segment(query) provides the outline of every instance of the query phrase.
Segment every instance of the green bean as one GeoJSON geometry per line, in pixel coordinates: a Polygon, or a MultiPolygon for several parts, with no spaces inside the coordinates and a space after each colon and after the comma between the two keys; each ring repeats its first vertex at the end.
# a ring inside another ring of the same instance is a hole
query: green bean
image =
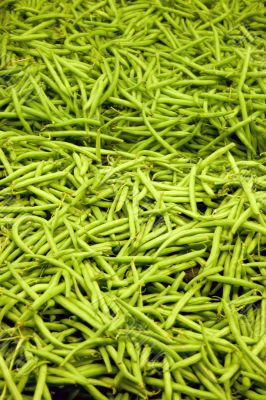
{"type": "Polygon", "coordinates": [[[145,279],[145,277],[149,276],[156,272],[158,269],[163,268],[174,265],[184,263],[188,261],[191,261],[205,252],[205,249],[197,251],[196,251],[185,254],[178,256],[172,256],[167,258],[169,259],[165,260],[156,262],[156,263],[146,270],[143,274],[143,278],[145,279]]]}
{"type": "Polygon", "coordinates": [[[186,367],[192,365],[193,365],[199,361],[200,361],[202,357],[201,354],[197,354],[193,355],[175,363],[171,365],[171,371],[173,371],[177,369],[186,367]]]}
{"type": "Polygon", "coordinates": [[[42,364],[44,365],[40,366],[38,378],[36,387],[34,392],[33,399],[36,400],[40,400],[42,397],[44,393],[45,388],[45,384],[47,373],[47,366],[46,364],[42,364]]]}
{"type": "Polygon", "coordinates": [[[230,285],[242,286],[247,287],[252,289],[256,289],[260,290],[264,287],[260,285],[255,283],[246,281],[243,279],[227,277],[216,274],[215,275],[209,276],[208,275],[208,280],[220,282],[223,282],[230,285]]]}
{"type": "Polygon", "coordinates": [[[195,285],[194,288],[193,288],[186,292],[186,293],[175,305],[171,313],[167,319],[165,325],[165,329],[170,329],[174,324],[177,316],[185,305],[194,294],[194,293],[198,291],[201,286],[201,284],[197,284],[199,285],[195,285]]]}
{"type": "Polygon", "coordinates": [[[164,384],[164,398],[167,400],[172,399],[172,392],[173,394],[172,387],[172,382],[170,369],[169,364],[167,357],[165,357],[163,363],[163,370],[164,376],[163,374],[164,384]]]}
{"type": "Polygon", "coordinates": [[[198,371],[196,373],[200,380],[209,391],[209,393],[213,393],[216,397],[218,399],[223,399],[225,394],[218,385],[212,383],[211,380],[202,373],[198,371]]]}
{"type": "Polygon", "coordinates": [[[231,143],[217,150],[208,157],[203,160],[200,164],[200,168],[203,169],[216,159],[220,157],[221,155],[225,153],[231,149],[235,147],[234,143],[231,143]]]}
{"type": "MultiPolygon", "coordinates": [[[[217,399],[216,395],[212,393],[205,391],[197,389],[192,388],[187,386],[176,383],[172,383],[173,391],[175,392],[184,393],[190,395],[194,395],[199,397],[203,399],[217,399]]],[[[150,378],[148,377],[144,379],[147,383],[156,387],[162,388],[164,384],[162,380],[154,378],[150,378]]]]}
{"type": "Polygon", "coordinates": [[[152,337],[147,336],[144,334],[140,333],[137,331],[136,331],[131,330],[127,331],[127,334],[135,338],[140,340],[154,348],[158,349],[159,351],[163,351],[171,357],[176,361],[180,361],[180,356],[168,345],[167,345],[152,337]]]}
{"type": "Polygon", "coordinates": [[[20,274],[13,268],[13,264],[11,267],[11,264],[8,264],[8,267],[11,273],[19,284],[20,284],[21,288],[34,300],[38,300],[38,296],[35,291],[34,292],[30,286],[29,286],[25,280],[21,278],[20,274]]]}
{"type": "Polygon", "coordinates": [[[66,176],[67,172],[68,171],[61,171],[53,173],[52,173],[37,177],[33,178],[30,178],[16,184],[14,184],[14,189],[21,189],[21,188],[29,186],[33,184],[44,183],[42,182],[53,180],[66,176]]]}
{"type": "Polygon", "coordinates": [[[0,353],[0,367],[2,371],[3,375],[3,376],[10,391],[12,395],[15,400],[22,400],[22,396],[17,387],[15,383],[12,378],[12,376],[10,372],[2,355],[0,353]]]}
{"type": "Polygon", "coordinates": [[[14,180],[18,177],[22,176],[27,173],[27,172],[32,170],[39,165],[39,162],[36,162],[22,167],[18,169],[18,170],[8,174],[9,175],[4,178],[3,177],[0,181],[0,184],[3,185],[14,180]]]}
{"type": "Polygon", "coordinates": [[[124,377],[131,382],[135,383],[139,385],[138,379],[129,372],[124,362],[118,359],[118,354],[112,345],[108,345],[107,348],[108,351],[111,357],[112,357],[120,371],[120,377],[118,374],[117,378],[124,377]]]}
{"type": "Polygon", "coordinates": [[[263,374],[265,375],[266,370],[265,366],[260,359],[251,352],[239,334],[234,315],[232,314],[231,313],[229,305],[226,304],[226,302],[223,302],[223,307],[226,313],[230,326],[230,328],[233,334],[235,339],[239,345],[241,349],[250,359],[254,364],[254,366],[259,374],[263,374]]]}
{"type": "Polygon", "coordinates": [[[125,308],[127,311],[140,320],[144,323],[148,325],[153,331],[159,334],[164,337],[168,337],[168,334],[161,328],[157,325],[149,318],[139,310],[130,306],[130,305],[120,299],[117,299],[118,304],[125,308]]]}
{"type": "Polygon", "coordinates": [[[12,93],[12,97],[14,105],[14,107],[18,116],[18,117],[20,120],[27,133],[32,134],[32,131],[29,124],[28,123],[25,119],[22,112],[22,108],[19,102],[15,89],[13,87],[12,93]]]}
{"type": "Polygon", "coordinates": [[[68,300],[62,296],[61,295],[57,295],[55,298],[55,301],[63,307],[70,311],[74,313],[81,319],[86,322],[90,325],[97,328],[97,330],[100,326],[98,321],[93,320],[93,318],[87,313],[85,311],[78,308],[77,305],[73,304],[72,303],[70,300],[68,300]]]}

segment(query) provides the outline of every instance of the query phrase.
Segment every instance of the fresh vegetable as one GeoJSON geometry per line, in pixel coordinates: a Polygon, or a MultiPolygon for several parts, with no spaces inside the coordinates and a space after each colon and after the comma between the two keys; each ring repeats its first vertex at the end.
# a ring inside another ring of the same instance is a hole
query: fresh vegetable
{"type": "Polygon", "coordinates": [[[0,4],[0,276],[0,400],[94,399],[99,400],[159,399],[168,400],[191,399],[265,399],[266,355],[266,239],[265,78],[265,4],[256,0],[134,1],[125,0],[81,1],[2,0],[0,4]]]}

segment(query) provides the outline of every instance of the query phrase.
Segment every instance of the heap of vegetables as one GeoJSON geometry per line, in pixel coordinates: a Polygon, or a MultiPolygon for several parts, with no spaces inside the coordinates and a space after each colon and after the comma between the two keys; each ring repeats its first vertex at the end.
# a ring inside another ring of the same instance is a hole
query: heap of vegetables
{"type": "Polygon", "coordinates": [[[248,0],[87,0],[1,0],[0,5],[0,206],[0,400],[39,400],[64,399],[128,400],[132,399],[177,400],[261,400],[266,398],[266,132],[265,6],[263,1],[248,0]]]}

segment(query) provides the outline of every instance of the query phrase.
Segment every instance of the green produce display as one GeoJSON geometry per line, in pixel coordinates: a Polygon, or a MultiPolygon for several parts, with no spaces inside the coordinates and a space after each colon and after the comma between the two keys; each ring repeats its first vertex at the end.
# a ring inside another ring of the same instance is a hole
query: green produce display
{"type": "Polygon", "coordinates": [[[0,400],[138,400],[266,400],[266,109],[266,8],[263,0],[47,0],[0,0],[0,400]]]}

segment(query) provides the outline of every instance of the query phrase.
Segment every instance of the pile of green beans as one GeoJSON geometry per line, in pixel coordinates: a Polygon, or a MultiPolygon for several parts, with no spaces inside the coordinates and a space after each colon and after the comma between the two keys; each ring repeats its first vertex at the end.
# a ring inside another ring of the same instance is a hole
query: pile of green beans
{"type": "Polygon", "coordinates": [[[128,400],[143,399],[166,400],[261,400],[266,398],[266,131],[265,125],[266,71],[263,59],[265,55],[265,5],[258,0],[179,0],[117,0],[87,1],[1,0],[0,5],[0,381],[0,400],[90,400],[128,400]]]}

